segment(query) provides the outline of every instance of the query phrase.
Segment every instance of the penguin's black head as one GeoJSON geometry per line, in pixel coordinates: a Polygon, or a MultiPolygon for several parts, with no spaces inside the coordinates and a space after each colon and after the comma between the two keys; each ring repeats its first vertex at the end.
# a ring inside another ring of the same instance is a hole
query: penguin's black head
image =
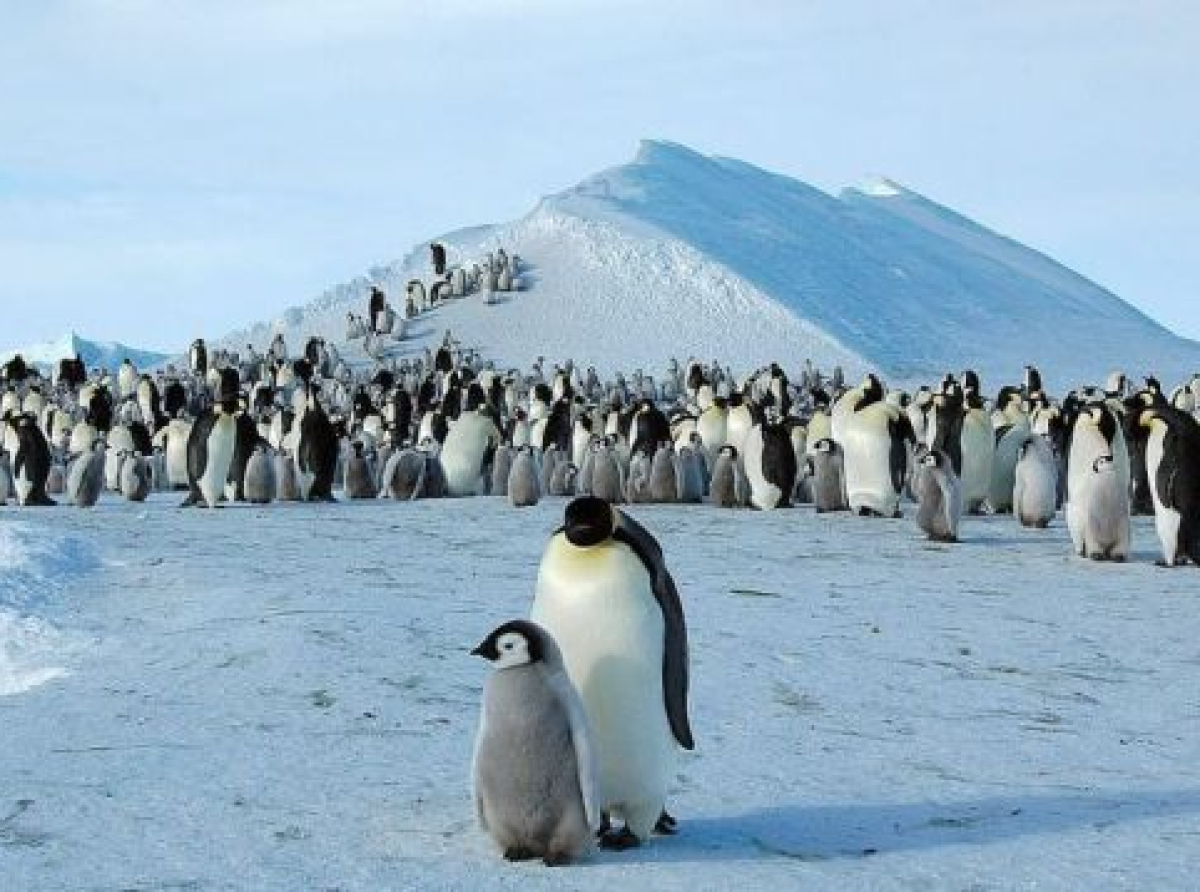
{"type": "Polygon", "coordinates": [[[591,547],[609,539],[614,531],[613,507],[606,500],[592,496],[584,496],[575,499],[568,505],[565,512],[564,533],[570,543],[578,547],[591,547]]]}
{"type": "Polygon", "coordinates": [[[547,633],[539,626],[527,620],[514,620],[505,623],[493,630],[471,653],[497,664],[500,669],[542,661],[545,655],[544,642],[547,633]]]}

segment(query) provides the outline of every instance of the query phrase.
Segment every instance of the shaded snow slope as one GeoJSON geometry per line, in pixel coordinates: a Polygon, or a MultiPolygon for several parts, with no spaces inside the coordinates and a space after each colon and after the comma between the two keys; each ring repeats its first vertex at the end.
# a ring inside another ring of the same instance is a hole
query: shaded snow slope
{"type": "MultiPolygon", "coordinates": [[[[882,178],[835,197],[797,181],[739,161],[707,157],[675,144],[645,141],[633,162],[610,169],[541,202],[529,215],[513,223],[464,229],[443,237],[452,263],[473,261],[501,246],[527,260],[526,290],[497,306],[484,306],[477,297],[450,304],[418,320],[404,349],[415,352],[438,340],[446,328],[502,365],[525,366],[539,354],[554,362],[569,357],[605,370],[640,368],[655,374],[670,357],[718,360],[744,372],[775,358],[794,370],[808,357],[824,368],[841,363],[851,375],[871,367],[902,383],[972,366],[983,374],[986,388],[1016,378],[1027,361],[1039,365],[1050,386],[1061,389],[1101,379],[1116,366],[1136,375],[1152,369],[1170,380],[1200,369],[1200,345],[1175,336],[1107,291],[1050,259],[882,178]]],[[[329,291],[316,301],[228,339],[264,343],[276,329],[297,337],[313,332],[341,340],[346,310],[364,311],[370,282],[382,282],[398,307],[408,278],[430,278],[426,244],[420,244],[408,257],[329,291]]]]}
{"type": "Polygon", "coordinates": [[[71,332],[55,340],[0,351],[0,363],[6,362],[18,353],[30,364],[35,364],[44,369],[52,368],[62,359],[80,356],[88,368],[103,367],[115,370],[127,357],[140,369],[149,368],[159,364],[168,358],[166,354],[133,348],[119,342],[102,342],[90,340],[71,332]]]}

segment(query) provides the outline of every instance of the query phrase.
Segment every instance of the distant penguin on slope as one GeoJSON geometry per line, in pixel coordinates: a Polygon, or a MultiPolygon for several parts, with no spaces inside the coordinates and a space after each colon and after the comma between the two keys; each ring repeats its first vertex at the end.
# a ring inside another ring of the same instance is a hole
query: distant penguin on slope
{"type": "Polygon", "coordinates": [[[669,833],[675,822],[665,811],[668,787],[674,776],[677,747],[694,748],[688,713],[689,664],[687,631],[682,603],[658,542],[644,527],[620,510],[595,497],[579,497],[567,505],[563,527],[551,537],[541,560],[531,619],[547,630],[560,646],[568,675],[579,692],[593,734],[601,808],[608,818],[623,818],[624,828],[609,827],[600,838],[602,848],[625,849],[644,842],[656,828],[669,833]]]}
{"type": "Polygon", "coordinates": [[[481,717],[471,766],[477,819],[510,862],[541,858],[549,867],[573,862],[590,849],[600,822],[593,745],[583,705],[564,668],[562,655],[551,634],[534,623],[520,620],[500,625],[471,653],[493,662],[495,670],[485,683],[481,717]]]}

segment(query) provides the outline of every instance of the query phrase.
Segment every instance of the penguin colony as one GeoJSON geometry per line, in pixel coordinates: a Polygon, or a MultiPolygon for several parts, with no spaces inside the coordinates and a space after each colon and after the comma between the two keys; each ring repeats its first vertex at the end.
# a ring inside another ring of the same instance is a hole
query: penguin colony
{"type": "MultiPolygon", "coordinates": [[[[935,541],[954,542],[963,519],[981,513],[1011,514],[1024,527],[1045,528],[1061,515],[1076,553],[1099,561],[1128,558],[1131,515],[1154,515],[1164,564],[1197,563],[1200,507],[1200,375],[1168,392],[1153,377],[1135,389],[1121,373],[1055,398],[1045,392],[1035,368],[986,399],[977,375],[968,370],[912,392],[890,390],[872,373],[855,387],[807,366],[793,382],[776,363],[740,378],[718,364],[672,362],[659,379],[638,371],[606,381],[569,361],[549,369],[540,356],[528,370],[498,369],[446,332],[439,347],[418,357],[350,362],[321,338],[309,338],[296,357],[280,335],[265,353],[209,350],[201,339],[192,344],[185,365],[140,373],[128,360],[117,369],[85,369],[79,360],[64,360],[49,378],[15,358],[0,371],[0,504],[94,506],[109,491],[138,502],[154,491],[179,490],[184,504],[214,508],[231,502],[334,501],[336,492],[349,499],[409,499],[497,495],[522,508],[547,497],[594,495],[616,504],[695,503],[766,511],[810,503],[818,513],[846,511],[865,517],[901,517],[907,502],[918,529],[935,541]]],[[[504,269],[514,269],[518,259],[504,255],[504,269]]]]}
{"type": "MultiPolygon", "coordinates": [[[[848,512],[865,518],[910,516],[921,534],[944,544],[958,541],[972,514],[1001,513],[1034,530],[1063,519],[1075,554],[1096,561],[1125,561],[1130,553],[1130,516],[1153,514],[1163,567],[1200,563],[1200,374],[1167,393],[1154,377],[1133,388],[1123,373],[1053,398],[1033,367],[987,399],[978,376],[969,370],[908,392],[888,388],[872,373],[855,386],[806,364],[794,381],[776,363],[740,377],[718,364],[672,362],[657,380],[639,370],[607,380],[569,361],[549,369],[541,356],[528,370],[499,369],[446,333],[437,349],[398,361],[381,339],[404,337],[383,296],[372,292],[372,327],[351,316],[348,341],[363,340],[364,356],[353,363],[321,338],[308,338],[297,355],[278,334],[265,353],[212,350],[197,339],[184,362],[157,371],[86,369],[78,358],[61,362],[49,378],[15,358],[0,370],[0,505],[94,507],[106,492],[136,502],[156,491],[177,491],[184,506],[311,501],[497,496],[520,508],[550,497],[568,498],[563,527],[550,538],[538,572],[530,618],[503,622],[472,652],[495,667],[486,685],[472,771],[477,818],[507,859],[562,864],[582,858],[595,842],[619,851],[676,828],[665,803],[676,751],[694,747],[688,711],[688,656],[683,604],[656,540],[621,506],[641,503],[706,503],[719,508],[772,510],[810,503],[817,513],[848,512]]],[[[429,287],[415,280],[407,288],[406,319],[444,300],[517,288],[519,259],[500,252],[480,266],[456,267],[429,287]]]]}

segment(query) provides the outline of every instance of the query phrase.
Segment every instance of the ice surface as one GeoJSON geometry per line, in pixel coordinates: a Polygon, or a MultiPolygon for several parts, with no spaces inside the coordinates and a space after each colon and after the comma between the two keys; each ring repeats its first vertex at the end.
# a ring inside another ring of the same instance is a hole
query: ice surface
{"type": "Polygon", "coordinates": [[[642,506],[633,513],[659,537],[684,599],[692,643],[694,753],[681,757],[670,805],[681,822],[681,835],[565,869],[505,864],[475,825],[468,791],[470,755],[486,664],[467,653],[498,622],[527,614],[541,548],[561,519],[562,498],[519,511],[494,498],[177,510],[175,495],[156,494],[142,507],[107,496],[94,511],[25,511],[20,522],[36,539],[88,541],[97,555],[81,575],[67,575],[35,612],[56,616],[65,633],[94,635],[94,644],[55,664],[71,673],[0,701],[0,867],[7,889],[728,889],[762,884],[805,889],[1188,889],[1200,857],[1200,662],[1195,570],[1158,570],[1150,519],[1136,518],[1134,561],[1124,566],[1074,559],[1063,527],[1027,532],[1006,517],[965,519],[959,546],[927,543],[912,522],[815,515],[807,508],[757,514],[694,506],[642,506]]]}

